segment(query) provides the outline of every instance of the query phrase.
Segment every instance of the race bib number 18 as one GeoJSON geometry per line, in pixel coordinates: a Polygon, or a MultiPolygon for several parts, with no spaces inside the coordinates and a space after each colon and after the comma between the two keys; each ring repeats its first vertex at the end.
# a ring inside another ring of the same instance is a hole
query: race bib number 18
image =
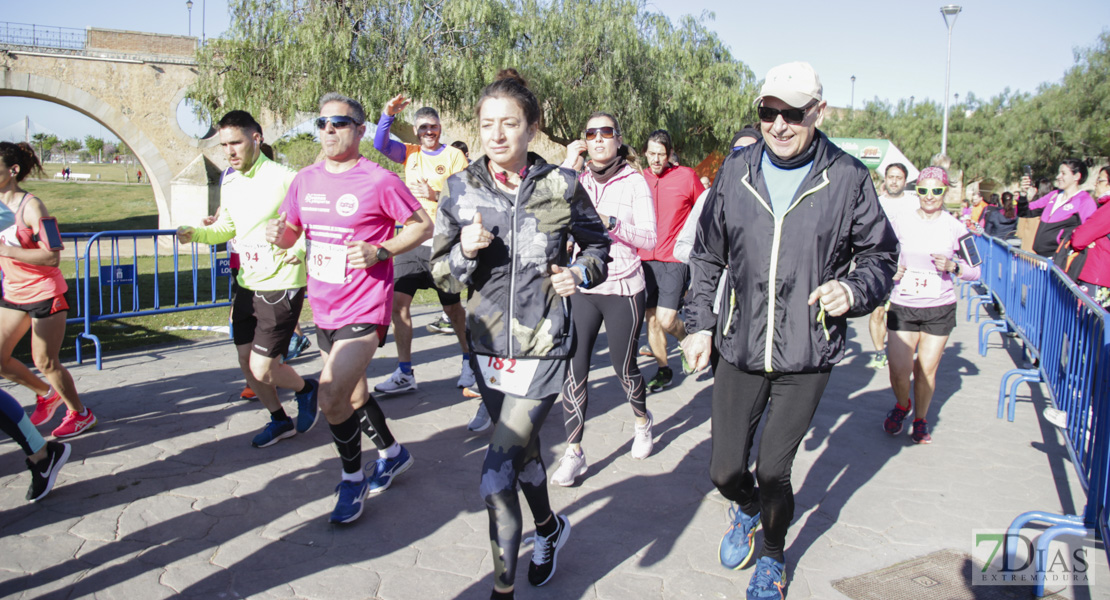
{"type": "Polygon", "coordinates": [[[341,284],[345,283],[346,274],[347,246],[311,240],[307,240],[307,270],[309,277],[326,283],[341,284]]]}
{"type": "Polygon", "coordinates": [[[518,396],[525,396],[534,378],[540,359],[514,359],[489,356],[478,356],[477,361],[486,384],[490,388],[518,396]]]}

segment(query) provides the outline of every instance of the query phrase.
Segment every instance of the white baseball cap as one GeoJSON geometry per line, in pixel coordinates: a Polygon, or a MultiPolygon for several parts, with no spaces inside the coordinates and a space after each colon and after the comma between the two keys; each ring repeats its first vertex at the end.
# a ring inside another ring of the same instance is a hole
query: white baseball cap
{"type": "Polygon", "coordinates": [[[814,101],[822,101],[823,87],[817,74],[809,63],[803,62],[790,62],[771,68],[767,74],[759,95],[755,102],[758,106],[764,97],[771,96],[779,99],[791,106],[797,108],[802,108],[814,101]]]}

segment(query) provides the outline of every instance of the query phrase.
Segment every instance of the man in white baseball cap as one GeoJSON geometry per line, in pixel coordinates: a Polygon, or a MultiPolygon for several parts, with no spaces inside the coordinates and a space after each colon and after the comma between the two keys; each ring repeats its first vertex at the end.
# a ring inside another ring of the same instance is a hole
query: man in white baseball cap
{"type": "Polygon", "coordinates": [[[795,513],[791,474],[793,459],[810,426],[834,365],[843,359],[847,318],[868,315],[889,292],[896,267],[898,243],[877,199],[867,167],[832,144],[818,128],[826,112],[820,80],[810,64],[797,62],[774,67],[767,75],[757,102],[762,140],[732,153],[721,167],[698,224],[697,242],[690,257],[692,281],[686,311],[687,336],[682,345],[688,362],[698,371],[707,365],[713,345],[719,352],[712,398],[712,429],[711,478],[722,495],[736,504],[730,511],[731,525],[720,542],[719,559],[726,568],[741,569],[759,556],[747,593],[748,600],[782,599],[787,583],[784,549],[788,527],[795,513]],[[716,287],[726,264],[733,294],[717,316],[713,312],[716,287]],[[755,474],[748,469],[751,445],[760,421],[764,422],[755,474]],[[761,525],[764,530],[761,553],[755,555],[754,533],[761,525]]]}

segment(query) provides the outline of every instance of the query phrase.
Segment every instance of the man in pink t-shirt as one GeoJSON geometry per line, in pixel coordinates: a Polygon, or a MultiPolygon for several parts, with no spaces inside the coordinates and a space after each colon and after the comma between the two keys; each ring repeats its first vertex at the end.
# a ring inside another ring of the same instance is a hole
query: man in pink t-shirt
{"type": "Polygon", "coordinates": [[[369,392],[365,372],[390,322],[393,291],[392,257],[412,249],[431,237],[434,228],[429,217],[398,176],[359,155],[359,143],[365,132],[365,112],[359,102],[333,92],[322,96],[316,126],[326,159],[300,171],[292,182],[282,207],[282,216],[270,222],[266,238],[278,247],[290,248],[304,232],[307,242],[308,297],[312,307],[324,364],[320,379],[319,406],[330,426],[342,464],[342,480],[337,489],[338,502],[329,520],[339,523],[349,523],[360,517],[366,495],[387,490],[393,478],[408,469],[414,461],[408,451],[393,439],[380,408],[369,392]],[[369,478],[362,474],[360,425],[379,449],[379,457],[369,478]],[[405,223],[403,230],[393,238],[395,222],[405,223]]]}

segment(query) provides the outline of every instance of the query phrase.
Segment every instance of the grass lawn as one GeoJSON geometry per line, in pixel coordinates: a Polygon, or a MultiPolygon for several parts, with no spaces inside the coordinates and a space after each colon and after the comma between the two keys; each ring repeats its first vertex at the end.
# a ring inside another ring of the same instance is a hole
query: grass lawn
{"type": "MultiPolygon", "coordinates": [[[[136,183],[136,169],[142,170],[141,165],[135,164],[129,166],[121,164],[100,164],[74,163],[69,163],[72,175],[87,174],[91,175],[89,182],[136,183]]],[[[47,180],[54,180],[55,174],[60,173],[65,166],[60,162],[51,162],[42,166],[47,180]]],[[[59,179],[55,180],[67,184],[80,185],[87,182],[68,181],[67,183],[59,179]]],[[[147,186],[148,181],[144,172],[144,182],[140,185],[147,186]]]]}
{"type": "Polygon", "coordinates": [[[83,183],[39,180],[28,179],[21,184],[23,188],[42,199],[51,215],[57,217],[62,232],[94,232],[110,230],[155,229],[158,225],[158,216],[152,188],[147,184],[83,183]]]}

